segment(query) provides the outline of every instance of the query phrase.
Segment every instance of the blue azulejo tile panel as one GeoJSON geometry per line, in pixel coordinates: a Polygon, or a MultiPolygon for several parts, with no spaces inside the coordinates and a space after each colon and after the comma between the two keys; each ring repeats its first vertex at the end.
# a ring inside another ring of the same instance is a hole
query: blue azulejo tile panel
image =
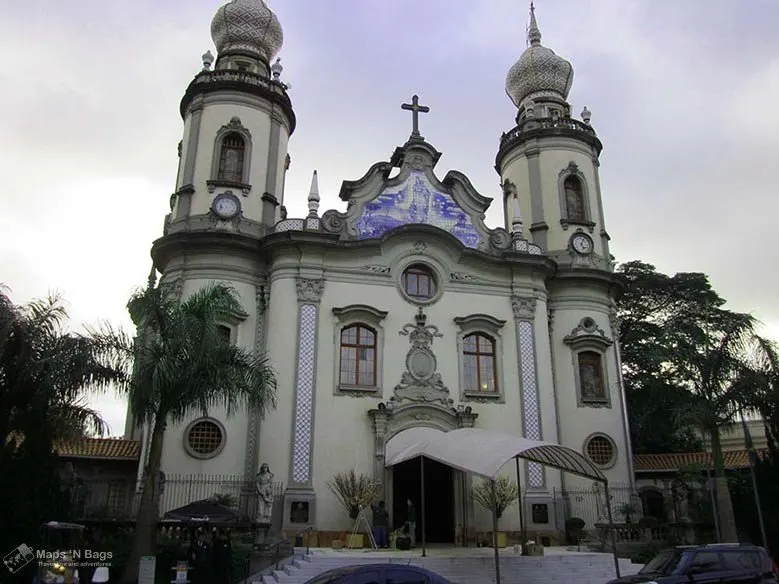
{"type": "Polygon", "coordinates": [[[469,248],[476,248],[482,238],[473,225],[469,215],[459,207],[451,195],[436,190],[422,171],[412,171],[406,181],[400,186],[385,190],[365,206],[362,216],[356,221],[355,226],[361,240],[380,237],[387,232],[399,226],[409,224],[425,224],[437,227],[449,232],[469,248]]]}

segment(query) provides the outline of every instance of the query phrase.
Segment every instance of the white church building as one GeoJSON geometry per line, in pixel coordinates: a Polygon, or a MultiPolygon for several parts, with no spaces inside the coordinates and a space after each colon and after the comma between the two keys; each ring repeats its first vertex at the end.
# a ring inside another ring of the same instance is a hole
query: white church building
{"type": "MultiPolygon", "coordinates": [[[[210,27],[218,56],[205,53],[203,68],[187,87],[180,108],[184,123],[177,180],[163,236],[154,242],[151,253],[162,282],[174,283],[184,297],[211,281],[227,282],[238,291],[245,311],[223,325],[232,342],[267,354],[278,377],[278,404],[262,419],[251,410],[229,417],[217,410],[167,430],[163,456],[164,473],[241,474],[252,481],[263,462],[283,485],[283,524],[286,530],[309,526],[323,533],[351,529],[352,523],[327,485],[335,474],[352,470],[376,478],[396,524],[403,521],[408,497],[420,508],[418,460],[386,467],[386,443],[410,428],[478,428],[562,445],[580,452],[612,482],[632,483],[629,432],[621,378],[615,303],[618,287],[610,255],[599,176],[600,143],[586,108],[576,120],[567,99],[574,75],[571,64],[544,46],[532,12],[527,48],[507,74],[506,91],[518,110],[512,127],[502,134],[495,164],[503,189],[500,202],[478,193],[463,173],[438,167],[440,153],[419,132],[418,115],[427,110],[416,97],[404,106],[413,118],[413,133],[391,156],[341,183],[341,210],[321,210],[315,175],[304,219],[286,217],[285,178],[291,162],[287,147],[297,121],[276,56],[282,45],[282,27],[263,0],[234,0],[219,8],[210,27]],[[492,203],[504,206],[505,227],[489,228],[483,220],[492,203]]],[[[489,531],[490,517],[474,506],[468,491],[479,479],[430,460],[425,466],[428,541],[454,541],[456,528],[465,524],[489,531]]],[[[593,481],[526,461],[520,470],[529,528],[543,529],[541,513],[529,513],[550,503],[554,490],[591,487],[593,481]]],[[[502,530],[518,530],[516,513],[507,512],[500,522],[502,530]]],[[[513,462],[504,471],[514,479],[513,462]]]]}

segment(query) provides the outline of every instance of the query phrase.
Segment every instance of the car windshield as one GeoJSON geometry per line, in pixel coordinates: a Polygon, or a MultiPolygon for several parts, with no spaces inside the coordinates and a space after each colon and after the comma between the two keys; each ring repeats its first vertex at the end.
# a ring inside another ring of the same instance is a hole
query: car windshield
{"type": "Polygon", "coordinates": [[[682,554],[675,550],[666,550],[657,555],[640,570],[639,574],[659,574],[668,575],[672,573],[679,563],[682,554]]]}

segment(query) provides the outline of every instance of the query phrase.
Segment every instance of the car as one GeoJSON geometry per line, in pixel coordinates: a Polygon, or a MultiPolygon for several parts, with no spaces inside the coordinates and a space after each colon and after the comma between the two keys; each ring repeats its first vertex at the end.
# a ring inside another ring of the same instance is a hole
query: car
{"type": "Polygon", "coordinates": [[[739,544],[711,544],[698,546],[680,546],[662,551],[644,566],[638,574],[613,580],[608,584],[639,584],[652,582],[658,584],[778,584],[776,566],[764,548],[755,545],[739,544]]]}
{"type": "Polygon", "coordinates": [[[453,584],[452,582],[435,573],[420,567],[404,564],[386,563],[345,566],[329,570],[309,580],[304,584],[453,584]]]}

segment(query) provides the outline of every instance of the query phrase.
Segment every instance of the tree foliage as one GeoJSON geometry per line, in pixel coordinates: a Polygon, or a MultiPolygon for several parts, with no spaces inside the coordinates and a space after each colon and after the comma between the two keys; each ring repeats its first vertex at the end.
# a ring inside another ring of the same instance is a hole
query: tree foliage
{"type": "Polygon", "coordinates": [[[40,525],[45,521],[68,518],[68,501],[61,489],[59,477],[60,463],[54,451],[58,442],[88,435],[102,435],[106,430],[106,424],[97,412],[87,406],[86,397],[89,391],[105,390],[125,380],[123,370],[106,364],[104,359],[105,349],[99,339],[66,331],[68,316],[58,295],[17,306],[4,288],[0,287],[0,470],[0,525],[14,527],[0,530],[0,549],[12,549],[22,541],[36,545],[40,525]]]}
{"type": "Polygon", "coordinates": [[[146,424],[151,428],[148,463],[143,473],[141,498],[136,523],[135,543],[122,581],[129,582],[137,580],[138,560],[154,551],[161,489],[160,476],[164,435],[169,422],[180,422],[195,415],[206,415],[218,407],[228,415],[247,408],[262,415],[276,404],[276,377],[266,358],[226,340],[218,329],[221,324],[232,320],[244,313],[236,291],[226,284],[212,284],[199,289],[182,301],[172,286],[150,286],[134,294],[128,302],[128,310],[138,334],[134,340],[107,326],[95,333],[115,367],[127,371],[128,381],[123,387],[127,394],[130,413],[137,424],[146,424]]]}

